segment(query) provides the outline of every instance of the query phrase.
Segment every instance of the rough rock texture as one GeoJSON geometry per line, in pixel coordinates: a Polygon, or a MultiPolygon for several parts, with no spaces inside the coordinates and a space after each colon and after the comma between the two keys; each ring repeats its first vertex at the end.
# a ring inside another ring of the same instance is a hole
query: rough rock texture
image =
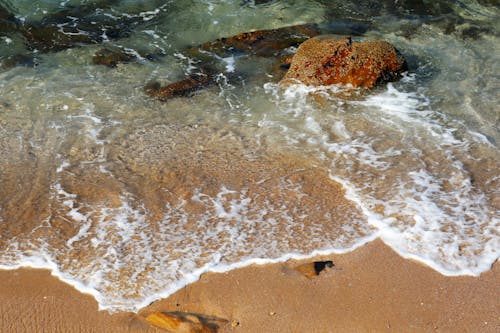
{"type": "Polygon", "coordinates": [[[401,55],[390,43],[383,41],[363,42],[357,43],[352,41],[350,37],[341,38],[339,39],[329,35],[325,35],[312,38],[301,44],[293,58],[290,69],[281,82],[292,82],[296,80],[305,84],[315,86],[335,84],[351,84],[355,87],[363,87],[370,88],[379,83],[396,80],[406,68],[406,61],[401,55]]]}

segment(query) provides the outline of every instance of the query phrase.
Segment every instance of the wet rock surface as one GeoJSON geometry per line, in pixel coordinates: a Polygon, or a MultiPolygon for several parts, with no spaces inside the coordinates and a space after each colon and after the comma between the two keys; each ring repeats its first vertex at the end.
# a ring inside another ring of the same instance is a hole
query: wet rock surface
{"type": "Polygon", "coordinates": [[[204,66],[203,70],[182,80],[163,87],[155,82],[146,86],[146,92],[151,96],[164,101],[177,96],[186,96],[215,82],[214,76],[220,73],[214,60],[210,54],[220,57],[243,54],[261,57],[270,57],[276,59],[270,71],[274,77],[283,78],[282,82],[298,82],[308,85],[316,86],[336,84],[350,84],[354,87],[370,88],[382,83],[397,80],[407,68],[406,60],[390,43],[383,41],[353,42],[351,37],[342,37],[335,35],[317,35],[321,32],[315,24],[305,24],[277,29],[248,32],[202,44],[197,47],[188,49],[184,54],[204,66]],[[297,53],[293,55],[294,48],[298,46],[297,53]]]}
{"type": "Polygon", "coordinates": [[[134,61],[136,58],[136,56],[128,53],[120,49],[103,48],[96,52],[92,59],[93,64],[104,65],[108,67],[114,68],[120,63],[126,63],[134,61]]]}
{"type": "Polygon", "coordinates": [[[290,68],[281,82],[298,82],[308,85],[315,86],[337,84],[350,84],[355,87],[371,88],[380,83],[396,80],[407,68],[405,60],[401,54],[389,43],[384,41],[362,42],[353,42],[350,37],[339,38],[329,35],[312,38],[301,44],[293,58],[290,68]]]}
{"type": "Polygon", "coordinates": [[[304,41],[311,37],[319,34],[320,32],[317,26],[312,24],[299,25],[267,30],[259,30],[251,32],[247,32],[226,38],[222,38],[193,47],[188,49],[184,52],[186,56],[198,63],[202,63],[200,72],[189,75],[187,78],[162,87],[158,82],[152,82],[146,85],[145,92],[149,95],[163,101],[173,97],[188,96],[195,91],[206,87],[215,82],[215,76],[220,73],[217,64],[216,58],[225,56],[245,54],[260,57],[267,57],[276,58],[275,65],[272,70],[281,77],[283,71],[289,67],[291,52],[289,48],[298,46],[304,41]]]}

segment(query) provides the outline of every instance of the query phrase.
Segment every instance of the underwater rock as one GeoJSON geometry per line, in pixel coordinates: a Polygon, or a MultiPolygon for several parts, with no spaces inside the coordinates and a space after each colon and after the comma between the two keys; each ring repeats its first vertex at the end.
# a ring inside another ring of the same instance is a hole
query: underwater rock
{"type": "Polygon", "coordinates": [[[207,72],[203,71],[202,72],[190,75],[185,79],[173,83],[163,87],[157,82],[153,82],[146,85],[145,92],[150,96],[158,99],[162,101],[168,100],[168,99],[173,97],[188,96],[197,90],[201,89],[213,83],[214,81],[213,76],[207,72]]]}
{"type": "Polygon", "coordinates": [[[58,26],[45,26],[31,25],[22,30],[22,34],[26,38],[29,49],[36,49],[43,52],[59,51],[73,47],[80,44],[87,44],[98,43],[102,41],[101,38],[95,38],[88,34],[84,34],[76,28],[67,28],[68,31],[62,31],[58,26]]]}
{"type": "Polygon", "coordinates": [[[287,48],[300,45],[303,42],[311,37],[319,35],[320,32],[317,26],[312,24],[299,25],[267,30],[259,30],[250,32],[246,32],[233,36],[219,39],[199,45],[198,49],[205,51],[212,52],[221,55],[228,54],[243,53],[258,56],[267,57],[278,56],[285,52],[287,48]]]}
{"type": "Polygon", "coordinates": [[[198,63],[202,64],[202,69],[201,73],[193,74],[182,80],[163,87],[155,82],[146,85],[145,90],[148,95],[164,101],[172,97],[187,96],[195,91],[206,87],[215,81],[214,76],[220,72],[217,68],[216,58],[237,54],[247,54],[262,57],[273,57],[278,59],[272,72],[281,77],[283,71],[288,68],[290,61],[290,51],[288,48],[297,46],[305,40],[320,33],[316,25],[312,24],[299,25],[267,30],[260,30],[242,33],[234,36],[222,38],[187,49],[183,54],[198,63]],[[211,55],[213,52],[216,56],[211,55]]]}
{"type": "Polygon", "coordinates": [[[216,330],[208,326],[204,325],[198,317],[194,315],[190,314],[166,313],[159,312],[155,312],[150,314],[144,319],[148,322],[154,326],[164,329],[172,333],[215,333],[216,330]]]}
{"type": "Polygon", "coordinates": [[[1,5],[0,6],[0,32],[4,33],[9,32],[11,32],[16,30],[19,24],[18,20],[15,17],[9,10],[1,5]]]}
{"type": "Polygon", "coordinates": [[[332,261],[328,260],[329,261],[317,261],[300,265],[295,268],[295,270],[301,273],[310,279],[313,279],[319,276],[319,275],[326,267],[331,268],[335,265],[332,261]]]}
{"type": "Polygon", "coordinates": [[[85,44],[91,44],[100,43],[105,39],[114,39],[127,36],[132,26],[143,23],[142,17],[117,17],[99,14],[103,8],[109,8],[119,0],[101,0],[99,1],[93,1],[79,5],[70,5],[66,6],[62,9],[48,15],[39,21],[33,22],[21,20],[17,19],[13,13],[14,11],[4,4],[0,3],[0,33],[16,33],[24,37],[28,49],[44,52],[50,52],[59,51],[85,44]]]}
{"type": "Polygon", "coordinates": [[[292,82],[297,81],[307,85],[315,86],[337,84],[350,84],[355,87],[362,87],[371,88],[377,84],[398,79],[403,71],[407,68],[405,59],[390,43],[383,41],[361,42],[352,42],[350,37],[338,39],[327,34],[309,39],[300,45],[292,60],[290,68],[281,82],[292,82]]]}
{"type": "Polygon", "coordinates": [[[97,51],[93,57],[92,60],[94,64],[104,65],[112,68],[116,67],[120,63],[127,63],[135,60],[136,56],[130,54],[122,50],[118,49],[103,48],[97,51]]]}
{"type": "Polygon", "coordinates": [[[0,69],[8,69],[17,66],[31,67],[35,67],[39,64],[37,58],[32,55],[29,55],[19,54],[17,55],[13,55],[2,58],[0,56],[0,69]]]}

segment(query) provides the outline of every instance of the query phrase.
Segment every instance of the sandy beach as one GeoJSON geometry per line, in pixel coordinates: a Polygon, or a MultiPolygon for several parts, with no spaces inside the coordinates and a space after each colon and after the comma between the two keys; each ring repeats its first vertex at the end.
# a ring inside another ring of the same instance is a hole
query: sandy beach
{"type": "Polygon", "coordinates": [[[351,253],[314,258],[314,260],[332,260],[336,266],[323,270],[318,277],[311,279],[294,269],[298,266],[313,260],[296,261],[260,266],[256,265],[234,270],[227,273],[207,273],[200,280],[165,299],[157,301],[137,314],[129,313],[110,314],[99,310],[97,303],[91,296],[80,293],[72,287],[51,276],[48,270],[22,269],[0,272],[1,332],[163,332],[149,325],[142,317],[154,312],[187,312],[197,314],[205,321],[219,327],[218,332],[494,332],[500,331],[500,311],[499,264],[495,264],[491,270],[478,277],[446,277],[419,263],[401,258],[378,239],[351,253]]]}

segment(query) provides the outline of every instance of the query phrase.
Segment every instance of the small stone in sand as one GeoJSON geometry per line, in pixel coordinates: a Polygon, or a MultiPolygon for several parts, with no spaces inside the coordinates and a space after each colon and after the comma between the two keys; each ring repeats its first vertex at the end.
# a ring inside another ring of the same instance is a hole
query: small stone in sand
{"type": "Polygon", "coordinates": [[[295,268],[295,270],[303,274],[307,277],[311,279],[313,279],[317,277],[326,267],[330,268],[334,266],[334,263],[332,261],[328,260],[329,261],[317,261],[300,265],[299,266],[295,268]]]}

